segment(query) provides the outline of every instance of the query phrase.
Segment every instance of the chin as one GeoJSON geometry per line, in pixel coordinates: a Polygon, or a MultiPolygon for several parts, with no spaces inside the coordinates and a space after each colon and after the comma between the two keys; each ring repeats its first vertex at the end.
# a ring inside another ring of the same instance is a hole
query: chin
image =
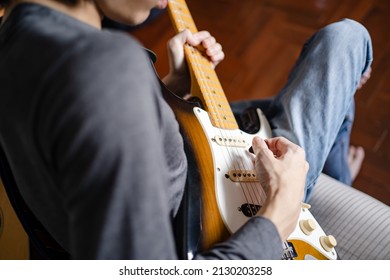
{"type": "Polygon", "coordinates": [[[107,15],[108,18],[119,23],[127,25],[137,25],[141,24],[146,21],[150,14],[150,11],[143,13],[139,13],[135,15],[113,15],[111,16],[107,15]]]}
{"type": "Polygon", "coordinates": [[[122,23],[133,25],[137,25],[141,24],[147,20],[150,14],[150,10],[149,12],[141,14],[139,14],[133,17],[125,19],[127,21],[122,23]]]}

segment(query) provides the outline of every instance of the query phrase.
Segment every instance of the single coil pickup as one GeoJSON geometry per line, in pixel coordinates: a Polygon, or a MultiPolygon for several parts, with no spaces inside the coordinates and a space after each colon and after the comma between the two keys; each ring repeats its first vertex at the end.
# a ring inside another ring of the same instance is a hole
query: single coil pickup
{"type": "Polygon", "coordinates": [[[245,139],[241,137],[227,136],[218,136],[218,135],[213,138],[212,137],[212,141],[216,142],[217,144],[221,146],[236,147],[240,147],[245,148],[248,144],[245,139]]]}
{"type": "Polygon", "coordinates": [[[256,182],[258,181],[255,170],[231,170],[224,176],[234,182],[256,182]]]}
{"type": "Polygon", "coordinates": [[[261,208],[261,207],[262,206],[253,204],[245,203],[240,206],[238,210],[242,212],[246,217],[252,217],[256,215],[257,213],[261,208]]]}

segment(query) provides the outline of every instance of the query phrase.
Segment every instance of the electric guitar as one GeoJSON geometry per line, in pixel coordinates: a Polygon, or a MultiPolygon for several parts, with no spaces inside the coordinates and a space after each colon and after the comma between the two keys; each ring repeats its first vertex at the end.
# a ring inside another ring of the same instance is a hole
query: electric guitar
{"type": "MultiPolygon", "coordinates": [[[[182,99],[168,92],[164,92],[164,97],[173,109],[180,126],[186,145],[186,151],[189,163],[189,170],[183,215],[188,217],[187,226],[184,230],[186,244],[184,250],[188,259],[201,250],[206,250],[216,243],[224,240],[242,226],[247,220],[256,215],[265,201],[266,195],[259,182],[254,169],[252,157],[249,151],[254,136],[259,135],[264,139],[271,137],[271,131],[267,120],[259,108],[257,114],[261,127],[256,134],[248,134],[240,129],[223,90],[212,64],[202,50],[188,45],[184,45],[185,54],[190,71],[192,84],[191,89],[192,100],[187,101],[182,99]]],[[[337,255],[335,249],[336,241],[333,236],[326,235],[309,211],[310,205],[303,204],[301,210],[299,221],[294,231],[284,244],[284,252],[280,259],[336,259],[337,255]]],[[[194,33],[198,32],[185,0],[168,0],[168,8],[172,22],[177,32],[187,29],[194,33]]]]}

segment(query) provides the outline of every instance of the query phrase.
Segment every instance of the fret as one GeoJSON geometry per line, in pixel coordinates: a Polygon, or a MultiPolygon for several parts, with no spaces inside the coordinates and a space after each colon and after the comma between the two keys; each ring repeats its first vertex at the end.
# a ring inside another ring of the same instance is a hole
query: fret
{"type": "Polygon", "coordinates": [[[219,115],[223,118],[229,117],[230,118],[234,118],[234,116],[231,111],[227,108],[226,107],[223,109],[213,106],[210,106],[208,112],[210,115],[214,115],[218,114],[219,115]]]}
{"type": "Polygon", "coordinates": [[[217,110],[218,111],[211,110],[209,112],[208,110],[209,117],[212,118],[224,120],[235,120],[234,116],[229,114],[223,114],[217,110]]]}
{"type": "Polygon", "coordinates": [[[210,71],[214,71],[212,63],[208,58],[206,54],[202,53],[199,49],[189,45],[185,45],[185,50],[188,54],[189,55],[188,59],[189,59],[191,64],[193,64],[193,66],[200,64],[203,64],[205,68],[206,66],[210,71]]]}
{"type": "Polygon", "coordinates": [[[214,87],[209,85],[220,85],[219,81],[211,79],[207,77],[202,78],[204,77],[196,79],[199,81],[197,82],[203,82],[203,84],[207,85],[209,87],[214,87]]]}
{"type": "Polygon", "coordinates": [[[230,109],[229,111],[226,107],[225,109],[216,107],[215,106],[211,106],[210,113],[213,114],[217,114],[217,113],[213,113],[214,111],[218,111],[218,115],[219,114],[223,115],[224,114],[228,114],[226,115],[230,114],[230,109]]]}
{"type": "MultiPolygon", "coordinates": [[[[237,129],[238,125],[230,108],[230,105],[225,95],[212,63],[204,52],[201,46],[195,47],[189,45],[185,45],[184,49],[188,65],[192,73],[192,82],[197,82],[201,93],[193,93],[195,96],[200,94],[200,98],[204,101],[204,105],[205,109],[208,113],[213,126],[226,129],[237,129]]],[[[186,3],[184,0],[168,0],[168,9],[174,26],[177,32],[181,32],[185,29],[189,29],[193,33],[197,32],[197,29],[186,3]]]]}
{"type": "Polygon", "coordinates": [[[175,0],[170,0],[168,1],[170,5],[174,6],[176,5],[180,10],[183,9],[187,10],[188,12],[188,14],[190,14],[187,4],[186,5],[185,1],[175,0]]]}
{"type": "Polygon", "coordinates": [[[227,102],[225,97],[218,95],[216,96],[209,96],[205,97],[211,102],[208,104],[210,108],[211,107],[214,105],[216,105],[218,107],[223,108],[221,107],[229,108],[229,106],[228,102],[227,102]]]}
{"type": "Polygon", "coordinates": [[[220,83],[217,77],[212,74],[212,72],[207,72],[201,71],[202,78],[201,79],[203,80],[212,82],[216,84],[220,85],[220,83]]]}
{"type": "MultiPolygon", "coordinates": [[[[192,17],[187,13],[182,11],[184,10],[181,9],[172,9],[172,13],[173,11],[174,13],[182,18],[188,19],[186,20],[190,22],[192,21],[192,17]]],[[[184,21],[186,21],[185,19],[184,21]]]]}
{"type": "Polygon", "coordinates": [[[209,118],[213,121],[214,121],[219,125],[229,124],[233,124],[236,123],[236,122],[234,118],[227,118],[212,116],[209,118]]]}
{"type": "Polygon", "coordinates": [[[235,120],[234,116],[229,114],[221,114],[218,110],[218,112],[213,111],[215,110],[210,110],[208,113],[211,118],[219,119],[224,120],[235,120]]]}
{"type": "Polygon", "coordinates": [[[189,10],[185,2],[181,1],[169,0],[168,3],[168,10],[171,16],[171,19],[173,19],[174,26],[176,30],[176,31],[180,32],[186,29],[190,29],[189,30],[194,33],[197,32],[197,29],[189,10]],[[183,18],[185,14],[185,19],[183,19],[183,18]],[[179,13],[175,12],[179,11],[179,13]]]}
{"type": "MultiPolygon", "coordinates": [[[[226,101],[224,95],[223,97],[223,93],[211,92],[212,93],[208,92],[204,92],[203,94],[206,96],[208,96],[208,98],[213,98],[215,100],[219,98],[220,100],[221,98],[221,101],[226,101]]],[[[221,102],[223,103],[225,102],[221,102]]],[[[224,105],[226,105],[225,103],[224,105]]]]}
{"type": "Polygon", "coordinates": [[[221,115],[222,114],[229,114],[229,116],[231,111],[230,108],[221,108],[213,106],[212,105],[210,111],[219,111],[221,115]]]}
{"type": "Polygon", "coordinates": [[[221,90],[219,89],[218,91],[218,89],[211,92],[210,91],[210,87],[206,85],[203,84],[199,86],[202,92],[202,96],[203,94],[205,98],[210,99],[215,101],[218,100],[223,103],[225,104],[222,104],[228,107],[230,106],[225,96],[221,90]]]}
{"type": "Polygon", "coordinates": [[[230,130],[236,129],[237,123],[235,120],[230,121],[222,120],[218,120],[211,117],[210,120],[211,122],[217,124],[214,126],[228,130],[232,129],[230,130]]]}
{"type": "Polygon", "coordinates": [[[213,72],[214,69],[209,60],[204,60],[206,61],[194,61],[194,66],[200,67],[205,69],[207,71],[213,72]]]}
{"type": "Polygon", "coordinates": [[[202,72],[207,74],[209,75],[213,75],[215,74],[214,69],[210,69],[210,65],[206,65],[201,63],[194,62],[194,67],[196,67],[202,71],[202,72]]]}
{"type": "Polygon", "coordinates": [[[179,28],[180,32],[181,31],[185,29],[189,29],[191,30],[194,28],[190,25],[192,24],[187,20],[183,20],[179,19],[177,21],[179,28]]]}
{"type": "Polygon", "coordinates": [[[217,104],[218,107],[224,107],[229,108],[230,106],[225,97],[221,95],[208,95],[202,94],[202,95],[206,101],[210,101],[208,104],[209,107],[215,104],[217,104]]]}
{"type": "Polygon", "coordinates": [[[184,14],[189,18],[193,21],[190,11],[185,1],[169,0],[168,3],[168,7],[170,11],[174,12],[179,11],[180,14],[184,14]]]}
{"type": "Polygon", "coordinates": [[[224,100],[223,98],[215,97],[217,98],[213,99],[214,101],[211,105],[210,103],[210,107],[220,108],[221,110],[225,109],[226,110],[231,110],[230,108],[230,104],[227,104],[223,102],[219,102],[221,101],[225,101],[224,100]]]}
{"type": "Polygon", "coordinates": [[[234,116],[231,111],[227,111],[227,110],[222,111],[218,109],[211,108],[208,112],[211,119],[212,117],[216,118],[226,120],[226,119],[235,120],[234,116]]]}

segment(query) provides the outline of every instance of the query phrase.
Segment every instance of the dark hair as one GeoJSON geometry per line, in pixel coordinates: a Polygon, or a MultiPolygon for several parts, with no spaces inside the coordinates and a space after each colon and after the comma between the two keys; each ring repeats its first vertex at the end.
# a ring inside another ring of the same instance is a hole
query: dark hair
{"type": "MultiPolygon", "coordinates": [[[[3,8],[10,4],[12,0],[0,0],[0,8],[3,8]]],[[[55,0],[53,1],[58,1],[63,2],[67,4],[75,4],[81,0],[55,0]]]]}
{"type": "Polygon", "coordinates": [[[2,8],[9,4],[11,0],[0,0],[0,8],[2,8]]]}

